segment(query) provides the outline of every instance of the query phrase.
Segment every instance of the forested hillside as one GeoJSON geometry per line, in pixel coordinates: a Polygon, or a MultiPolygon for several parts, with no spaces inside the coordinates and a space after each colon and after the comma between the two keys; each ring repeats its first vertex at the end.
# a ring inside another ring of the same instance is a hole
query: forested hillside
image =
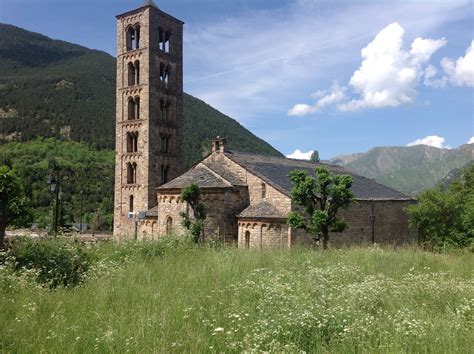
{"type": "MultiPolygon", "coordinates": [[[[56,40],[9,25],[0,24],[0,141],[27,141],[40,137],[53,137],[64,140],[83,142],[96,149],[114,149],[115,91],[115,59],[106,53],[89,49],[73,44],[56,40]]],[[[282,156],[279,152],[247,130],[237,122],[214,109],[202,101],[189,95],[184,96],[184,151],[186,168],[196,162],[202,155],[204,149],[210,145],[210,140],[218,135],[226,137],[230,147],[236,150],[282,156]]]]}
{"type": "Polygon", "coordinates": [[[469,145],[463,145],[456,149],[441,149],[424,145],[420,145],[408,147],[379,147],[372,149],[365,153],[338,157],[334,158],[329,162],[341,165],[354,172],[370,178],[373,178],[380,182],[410,195],[415,195],[426,189],[434,187],[440,181],[448,175],[452,170],[460,168],[473,160],[474,158],[473,152],[474,144],[469,145]]]}

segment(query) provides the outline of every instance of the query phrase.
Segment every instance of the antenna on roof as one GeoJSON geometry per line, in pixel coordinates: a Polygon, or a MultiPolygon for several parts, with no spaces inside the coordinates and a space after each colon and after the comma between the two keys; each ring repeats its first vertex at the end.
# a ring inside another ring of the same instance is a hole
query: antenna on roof
{"type": "Polygon", "coordinates": [[[152,6],[156,8],[158,8],[158,7],[154,2],[153,0],[145,0],[143,6],[152,6]]]}

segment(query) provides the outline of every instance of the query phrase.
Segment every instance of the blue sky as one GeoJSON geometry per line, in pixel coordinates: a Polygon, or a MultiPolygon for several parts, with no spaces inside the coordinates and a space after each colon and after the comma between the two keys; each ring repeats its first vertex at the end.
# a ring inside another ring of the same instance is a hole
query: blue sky
{"type": "MultiPolygon", "coordinates": [[[[185,21],[185,90],[239,121],[246,127],[285,154],[290,154],[299,149],[303,154],[292,155],[304,157],[313,149],[319,150],[322,158],[364,151],[376,146],[422,143],[440,147],[457,147],[474,137],[474,49],[471,43],[474,38],[474,2],[461,0],[429,1],[410,1],[238,0],[155,0],[161,9],[185,21]]],[[[115,55],[115,15],[140,6],[142,0],[0,0],[0,21],[92,48],[100,49],[115,55]]]]}

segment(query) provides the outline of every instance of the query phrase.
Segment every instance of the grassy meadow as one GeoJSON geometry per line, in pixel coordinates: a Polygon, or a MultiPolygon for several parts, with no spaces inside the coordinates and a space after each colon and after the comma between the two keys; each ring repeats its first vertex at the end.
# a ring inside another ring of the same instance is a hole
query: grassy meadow
{"type": "Polygon", "coordinates": [[[414,248],[405,249],[355,248],[322,252],[311,250],[271,251],[252,251],[223,248],[198,247],[183,243],[164,246],[157,243],[115,245],[111,243],[84,247],[94,260],[81,286],[51,290],[34,283],[35,271],[14,272],[6,265],[0,266],[0,352],[226,352],[286,352],[347,353],[356,352],[379,353],[408,352],[413,353],[434,352],[447,353],[472,352],[474,345],[474,254],[468,252],[445,254],[428,253],[414,248]]]}

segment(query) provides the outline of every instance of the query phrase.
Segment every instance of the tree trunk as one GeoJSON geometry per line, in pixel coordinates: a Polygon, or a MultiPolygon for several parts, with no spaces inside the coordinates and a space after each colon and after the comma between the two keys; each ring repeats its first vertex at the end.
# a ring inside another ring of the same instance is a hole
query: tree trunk
{"type": "Polygon", "coordinates": [[[0,208],[0,250],[3,250],[4,248],[4,242],[6,226],[6,211],[2,208],[0,208]]]}
{"type": "Polygon", "coordinates": [[[326,250],[328,247],[329,234],[329,230],[327,227],[323,227],[321,231],[321,235],[320,246],[322,250],[326,250]]]}

